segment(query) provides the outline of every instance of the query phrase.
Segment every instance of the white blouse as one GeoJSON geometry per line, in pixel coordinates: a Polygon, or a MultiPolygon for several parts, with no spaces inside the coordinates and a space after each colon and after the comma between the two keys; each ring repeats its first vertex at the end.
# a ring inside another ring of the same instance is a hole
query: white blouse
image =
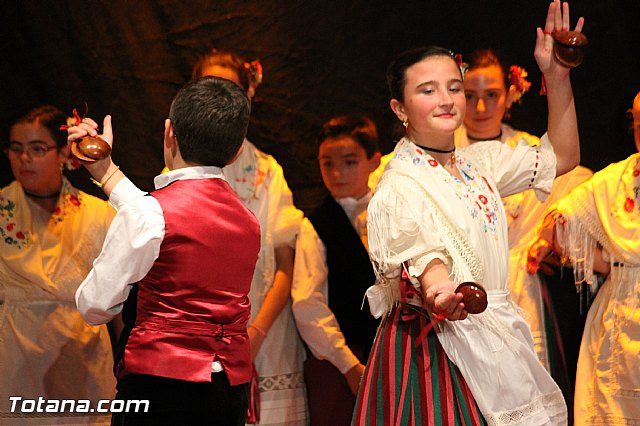
{"type": "Polygon", "coordinates": [[[566,406],[561,391],[537,358],[530,330],[508,297],[509,256],[506,217],[500,197],[527,189],[534,189],[548,193],[551,189],[556,169],[555,155],[546,134],[538,147],[532,147],[525,141],[512,148],[499,141],[481,142],[456,151],[456,164],[463,179],[454,177],[426,152],[406,138],[398,143],[368,208],[368,227],[370,255],[376,271],[376,285],[367,291],[372,314],[378,316],[390,311],[399,302],[399,277],[404,264],[417,287],[417,280],[431,260],[440,258],[448,268],[452,282],[474,281],[481,283],[488,292],[488,308],[482,313],[470,316],[463,321],[439,321],[434,325],[438,338],[448,356],[459,368],[488,424],[503,425],[505,419],[519,419],[522,425],[552,425],[567,424],[566,406]]]}
{"type": "Polygon", "coordinates": [[[386,290],[372,289],[368,292],[373,313],[379,315],[390,310],[398,299],[396,288],[402,264],[406,264],[410,276],[416,277],[422,274],[427,264],[435,258],[442,260],[448,267],[454,281],[478,281],[488,290],[506,290],[508,286],[508,245],[506,219],[500,197],[527,189],[534,189],[548,193],[553,183],[556,164],[552,146],[545,134],[538,148],[523,142],[512,148],[498,141],[477,143],[456,151],[456,164],[464,180],[459,180],[448,172],[425,151],[406,138],[399,142],[369,206],[368,229],[370,255],[376,267],[377,281],[386,290]]]}

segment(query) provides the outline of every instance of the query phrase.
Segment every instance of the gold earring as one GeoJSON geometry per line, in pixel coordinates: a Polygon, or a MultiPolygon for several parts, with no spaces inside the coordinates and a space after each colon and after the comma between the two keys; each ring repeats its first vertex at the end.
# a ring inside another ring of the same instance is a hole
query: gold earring
{"type": "Polygon", "coordinates": [[[402,121],[402,125],[406,128],[407,128],[409,124],[407,119],[405,119],[402,121]]]}

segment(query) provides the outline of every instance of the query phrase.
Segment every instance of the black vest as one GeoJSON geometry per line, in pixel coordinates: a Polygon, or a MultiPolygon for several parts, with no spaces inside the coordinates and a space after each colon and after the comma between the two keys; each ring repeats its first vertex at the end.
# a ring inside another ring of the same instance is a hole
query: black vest
{"type": "Polygon", "coordinates": [[[375,274],[365,247],[342,207],[337,203],[333,197],[328,196],[323,203],[309,215],[309,219],[325,246],[327,259],[328,273],[328,295],[329,307],[334,314],[349,347],[362,363],[366,363],[372,346],[379,321],[372,316],[366,301],[361,310],[362,303],[366,290],[375,283],[375,274]]]}

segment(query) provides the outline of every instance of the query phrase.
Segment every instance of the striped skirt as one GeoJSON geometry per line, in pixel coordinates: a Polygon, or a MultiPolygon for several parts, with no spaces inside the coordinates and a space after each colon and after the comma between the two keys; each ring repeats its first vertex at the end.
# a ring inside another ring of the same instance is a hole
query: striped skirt
{"type": "Polygon", "coordinates": [[[456,366],[449,360],[438,339],[426,312],[411,305],[403,305],[395,308],[381,323],[359,389],[352,425],[487,425],[464,379],[456,366]]]}

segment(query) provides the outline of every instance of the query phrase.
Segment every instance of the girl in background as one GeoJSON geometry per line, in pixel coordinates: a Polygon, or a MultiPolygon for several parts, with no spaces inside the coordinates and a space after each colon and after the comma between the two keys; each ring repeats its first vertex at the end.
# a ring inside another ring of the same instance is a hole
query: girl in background
{"type": "MultiPolygon", "coordinates": [[[[549,212],[540,230],[542,246],[546,253],[552,248],[574,267],[575,284],[588,286],[593,294],[597,288],[597,274],[606,277],[588,312],[578,360],[575,393],[575,425],[589,425],[640,424],[640,418],[640,288],[640,153],[635,153],[626,159],[613,164],[598,172],[589,180],[576,188],[549,208],[549,212]]],[[[640,92],[633,101],[633,130],[636,148],[640,152],[640,92]]]]}
{"type": "MultiPolygon", "coordinates": [[[[295,208],[291,192],[284,177],[282,168],[273,157],[261,151],[245,138],[241,155],[223,170],[228,182],[244,203],[259,219],[261,230],[261,248],[249,296],[251,303],[251,317],[248,330],[257,377],[259,400],[253,398],[249,422],[258,424],[303,425],[307,423],[306,390],[303,375],[304,348],[298,334],[291,310],[290,298],[296,236],[302,219],[302,212],[295,208]]],[[[256,89],[262,81],[262,69],[260,63],[256,61],[249,63],[233,52],[214,49],[201,57],[193,67],[193,77],[216,76],[233,81],[245,90],[249,99],[253,98],[256,89]]]]}
{"type": "MultiPolygon", "coordinates": [[[[551,193],[539,198],[535,190],[528,190],[502,198],[507,220],[509,251],[509,289],[512,299],[523,311],[523,316],[531,328],[535,349],[540,361],[560,385],[571,412],[575,371],[579,341],[566,350],[563,344],[565,339],[559,338],[559,330],[551,301],[551,293],[538,274],[527,265],[529,248],[537,239],[536,230],[547,207],[575,187],[589,178],[593,173],[584,167],[579,166],[554,180],[551,193]]],[[[523,131],[515,130],[503,121],[514,103],[520,102],[523,95],[529,88],[530,84],[526,79],[526,70],[514,65],[507,71],[494,51],[488,49],[473,51],[468,59],[469,67],[464,80],[464,87],[467,104],[464,125],[456,133],[456,147],[463,147],[472,144],[480,144],[488,140],[498,140],[513,148],[521,142],[540,147],[540,139],[523,131]]],[[[573,306],[576,314],[571,323],[574,327],[570,331],[573,335],[563,336],[568,341],[581,333],[582,322],[577,314],[580,299],[575,294],[573,306]]],[[[559,277],[555,270],[542,269],[541,273],[557,274],[554,278],[545,276],[546,280],[556,279],[552,284],[557,284],[559,277]]]]}
{"type": "MultiPolygon", "coordinates": [[[[0,340],[2,348],[0,355],[0,393],[3,397],[0,403],[0,424],[25,424],[25,414],[9,411],[9,396],[20,396],[25,399],[89,399],[95,404],[99,399],[113,399],[115,392],[112,351],[107,326],[88,326],[77,310],[74,299],[75,291],[92,267],[93,261],[98,255],[115,211],[107,202],[74,188],[61,172],[69,158],[66,133],[59,128],[66,123],[67,117],[58,109],[48,104],[34,109],[16,121],[10,128],[8,145],[4,148],[16,180],[0,191],[0,340]]],[[[110,414],[93,413],[83,416],[67,413],[37,413],[39,420],[45,414],[47,424],[65,424],[110,423],[110,414]]]]}

